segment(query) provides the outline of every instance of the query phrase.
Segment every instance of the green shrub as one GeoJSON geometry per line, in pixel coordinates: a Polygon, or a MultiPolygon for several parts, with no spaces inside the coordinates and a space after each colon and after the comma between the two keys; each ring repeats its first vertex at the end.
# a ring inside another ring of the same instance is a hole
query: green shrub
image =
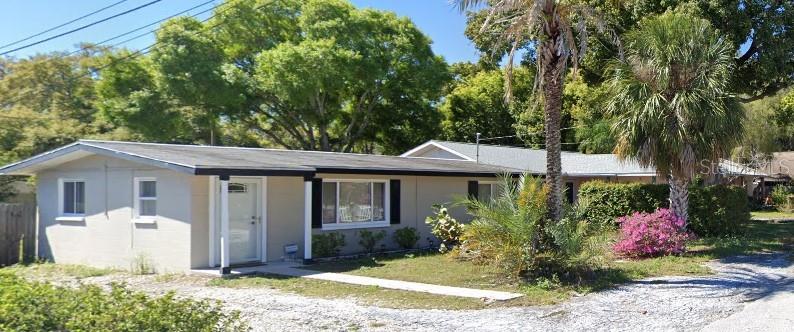
{"type": "Polygon", "coordinates": [[[742,224],[750,221],[749,201],[745,189],[741,187],[718,185],[702,187],[691,187],[689,199],[689,213],[688,228],[699,236],[715,236],[734,235],[740,232],[742,224]]]}
{"type": "Polygon", "coordinates": [[[474,218],[471,223],[467,226],[463,236],[463,243],[461,247],[461,255],[481,264],[491,264],[497,267],[506,275],[512,277],[519,277],[531,269],[535,268],[536,259],[540,250],[540,243],[543,236],[543,222],[546,218],[547,209],[545,200],[547,191],[541,179],[525,176],[522,185],[518,187],[506,185],[503,193],[489,202],[471,198],[464,200],[474,218]]]}
{"type": "Polygon", "coordinates": [[[447,208],[437,204],[433,204],[434,215],[427,217],[425,222],[430,226],[433,235],[441,241],[439,251],[443,253],[448,251],[459,244],[464,230],[464,226],[451,216],[448,211],[447,208]]]}
{"type": "Polygon", "coordinates": [[[378,242],[385,238],[386,232],[382,230],[378,232],[374,232],[367,230],[360,230],[359,233],[359,244],[364,248],[367,253],[373,253],[376,246],[378,242]]]}
{"type": "Polygon", "coordinates": [[[787,212],[791,212],[794,208],[794,202],[792,202],[792,192],[794,191],[791,186],[781,185],[776,185],[773,189],[770,195],[776,209],[780,211],[787,212]]]}
{"type": "Polygon", "coordinates": [[[334,232],[330,232],[325,234],[317,234],[312,236],[312,255],[315,257],[325,257],[338,256],[342,247],[344,247],[346,243],[344,234],[334,232]]]}
{"type": "Polygon", "coordinates": [[[661,207],[668,207],[669,187],[665,184],[618,183],[608,183],[596,180],[582,184],[578,192],[578,200],[585,200],[589,202],[585,214],[587,220],[597,225],[613,225],[616,218],[638,212],[652,212],[661,207]]]}
{"type": "MultiPolygon", "coordinates": [[[[602,225],[614,225],[614,220],[619,217],[637,212],[652,212],[659,208],[666,208],[668,205],[669,187],[665,184],[613,183],[607,183],[600,181],[592,181],[582,185],[579,192],[579,201],[585,200],[589,202],[585,212],[585,218],[594,223],[602,225]]],[[[711,186],[691,186],[689,190],[689,229],[699,236],[718,236],[735,234],[739,232],[741,224],[749,220],[749,202],[743,188],[720,185],[711,186]]]]}
{"type": "Polygon", "coordinates": [[[76,288],[55,286],[45,283],[27,281],[11,273],[0,271],[0,331],[240,331],[249,329],[240,321],[238,312],[225,313],[219,303],[176,298],[173,292],[160,297],[151,297],[139,292],[134,292],[118,284],[112,285],[109,292],[103,291],[99,286],[83,285],[76,288]]]}
{"type": "Polygon", "coordinates": [[[405,228],[397,229],[394,233],[394,237],[396,242],[404,249],[413,249],[420,238],[418,231],[412,227],[407,227],[405,228]]]}
{"type": "Polygon", "coordinates": [[[565,208],[562,219],[558,222],[547,221],[547,210],[546,199],[548,191],[542,179],[524,175],[519,186],[512,185],[514,180],[504,176],[502,188],[507,188],[503,193],[488,203],[475,199],[466,199],[462,202],[467,205],[474,219],[465,229],[459,253],[461,257],[471,259],[476,263],[494,265],[507,277],[534,279],[563,278],[569,282],[589,274],[595,257],[604,252],[601,248],[602,241],[592,236],[590,224],[584,217],[589,202],[581,200],[576,204],[565,208]]]}

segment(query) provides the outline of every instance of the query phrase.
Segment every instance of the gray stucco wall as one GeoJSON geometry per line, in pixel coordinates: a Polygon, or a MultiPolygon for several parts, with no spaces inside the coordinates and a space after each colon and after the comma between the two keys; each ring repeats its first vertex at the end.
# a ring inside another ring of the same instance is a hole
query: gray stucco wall
{"type": "Polygon", "coordinates": [[[304,239],[304,183],[302,177],[268,177],[267,182],[268,186],[267,195],[267,253],[269,262],[282,259],[284,252],[284,246],[288,244],[297,244],[299,248],[297,257],[303,257],[304,239]]]}
{"type": "Polygon", "coordinates": [[[192,218],[190,232],[190,262],[192,268],[203,267],[207,267],[209,260],[209,180],[208,176],[190,176],[191,190],[191,214],[192,218]]]}
{"type": "Polygon", "coordinates": [[[190,222],[192,217],[191,202],[191,176],[113,158],[90,156],[63,164],[54,169],[40,173],[37,178],[37,200],[39,212],[39,255],[55,262],[127,269],[138,260],[145,260],[159,272],[184,271],[190,268],[190,222]],[[155,224],[133,224],[133,177],[153,177],[157,179],[158,216],[155,224]],[[60,178],[85,180],[86,210],[84,221],[57,221],[59,205],[58,184],[60,178]]]}

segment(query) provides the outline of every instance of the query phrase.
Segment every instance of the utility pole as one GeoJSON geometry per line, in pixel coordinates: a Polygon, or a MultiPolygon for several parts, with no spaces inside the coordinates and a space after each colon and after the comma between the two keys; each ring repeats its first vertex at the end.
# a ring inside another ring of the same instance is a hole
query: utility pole
{"type": "Polygon", "coordinates": [[[476,135],[476,163],[479,163],[479,147],[480,143],[481,133],[477,132],[476,135]]]}

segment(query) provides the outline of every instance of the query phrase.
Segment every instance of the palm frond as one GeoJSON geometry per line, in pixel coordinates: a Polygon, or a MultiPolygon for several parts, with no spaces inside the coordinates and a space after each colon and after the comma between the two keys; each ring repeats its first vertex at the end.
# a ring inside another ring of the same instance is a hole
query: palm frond
{"type": "Polygon", "coordinates": [[[733,48],[707,21],[682,14],[667,13],[658,18],[641,21],[641,28],[627,34],[626,58],[609,64],[607,86],[612,96],[606,111],[616,117],[613,130],[619,139],[615,152],[623,158],[635,159],[644,166],[655,166],[661,174],[690,175],[702,164],[707,164],[727,155],[741,138],[743,111],[729,91],[730,74],[733,69],[733,48]]]}

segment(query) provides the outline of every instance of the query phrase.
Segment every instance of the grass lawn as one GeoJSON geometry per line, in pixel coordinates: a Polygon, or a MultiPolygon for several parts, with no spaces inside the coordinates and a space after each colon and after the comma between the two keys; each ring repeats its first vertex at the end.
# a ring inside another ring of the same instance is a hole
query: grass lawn
{"type": "Polygon", "coordinates": [[[79,279],[106,275],[119,271],[112,269],[107,269],[91,267],[81,265],[63,264],[59,264],[44,262],[45,263],[22,264],[14,265],[3,269],[5,270],[30,276],[43,278],[63,276],[73,277],[79,279]]]}
{"type": "Polygon", "coordinates": [[[750,213],[753,219],[785,219],[794,220],[794,212],[772,211],[755,211],[750,213]]]}
{"type": "Polygon", "coordinates": [[[702,264],[710,260],[736,255],[785,250],[794,246],[794,223],[753,222],[745,226],[745,235],[732,238],[705,238],[691,241],[688,254],[640,260],[622,260],[607,256],[604,268],[594,279],[577,285],[569,285],[550,280],[533,283],[522,283],[501,278],[493,267],[477,265],[467,261],[461,261],[449,255],[432,254],[369,258],[316,264],[307,268],[315,270],[381,278],[454,286],[507,291],[524,293],[525,297],[503,302],[485,303],[478,300],[384,289],[305,279],[270,276],[251,276],[227,279],[214,279],[211,285],[229,287],[269,287],[308,296],[327,298],[352,298],[364,303],[388,307],[404,308],[475,309],[497,306],[519,306],[551,304],[566,300],[575,294],[596,291],[634,280],[651,277],[678,275],[706,275],[713,272],[702,264]]]}

